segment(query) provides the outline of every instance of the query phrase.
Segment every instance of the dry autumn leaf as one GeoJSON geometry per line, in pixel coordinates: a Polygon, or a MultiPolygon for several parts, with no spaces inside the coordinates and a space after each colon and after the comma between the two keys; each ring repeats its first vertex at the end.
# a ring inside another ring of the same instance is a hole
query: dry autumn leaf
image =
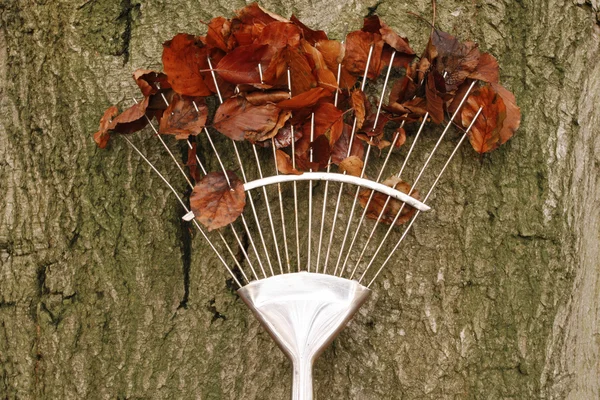
{"type": "Polygon", "coordinates": [[[113,119],[109,129],[119,133],[126,134],[136,132],[144,128],[148,123],[148,118],[146,117],[146,113],[150,98],[146,97],[143,101],[136,104],[129,108],[113,119]]]}
{"type": "Polygon", "coordinates": [[[277,167],[278,171],[284,174],[290,174],[299,175],[303,173],[294,168],[291,158],[288,154],[278,148],[276,151],[276,159],[277,167]]]}
{"type": "Polygon", "coordinates": [[[364,164],[363,160],[356,156],[350,156],[342,161],[339,165],[340,171],[348,174],[354,176],[359,177],[362,175],[364,164]]]}
{"type": "Polygon", "coordinates": [[[93,135],[94,140],[100,149],[104,149],[107,145],[110,138],[110,132],[109,132],[112,120],[118,113],[118,109],[116,106],[112,106],[106,110],[104,114],[100,120],[99,130],[93,135]]]}
{"type": "MultiPolygon", "coordinates": [[[[368,218],[377,220],[379,217],[381,222],[390,226],[400,211],[400,215],[396,221],[396,225],[400,225],[406,223],[414,215],[416,211],[413,207],[398,200],[389,198],[388,196],[379,192],[375,192],[369,204],[371,194],[371,190],[362,190],[359,195],[359,200],[363,209],[369,203],[366,215],[368,218]]],[[[386,186],[392,187],[399,191],[408,194],[415,199],[420,200],[419,192],[415,189],[411,194],[411,186],[396,176],[392,176],[383,182],[386,186]]]]}
{"type": "Polygon", "coordinates": [[[231,188],[228,184],[227,179],[222,172],[212,172],[205,176],[196,184],[190,197],[190,206],[197,220],[205,226],[210,231],[223,227],[235,221],[242,213],[245,207],[246,197],[243,184],[232,171],[228,171],[227,175],[231,184],[231,188]]]}
{"type": "Polygon", "coordinates": [[[186,34],[178,34],[172,40],[168,41],[163,44],[163,54],[162,58],[164,70],[168,77],[168,81],[174,90],[180,94],[190,96],[208,96],[212,94],[211,90],[207,86],[200,71],[208,69],[208,58],[207,48],[198,37],[186,34]]]}
{"type": "Polygon", "coordinates": [[[350,105],[354,112],[357,124],[356,129],[360,130],[364,124],[366,113],[366,102],[367,100],[365,95],[360,89],[356,89],[352,91],[350,98],[350,105]]]}
{"type": "Polygon", "coordinates": [[[473,120],[480,107],[484,107],[482,111],[469,133],[469,139],[473,148],[480,154],[492,151],[500,145],[500,132],[506,116],[506,107],[502,99],[491,86],[483,86],[472,93],[466,101],[461,112],[461,122],[464,127],[469,126],[473,120]]]}
{"type": "Polygon", "coordinates": [[[254,135],[264,135],[272,131],[278,122],[281,110],[276,105],[269,103],[259,106],[251,105],[244,97],[238,96],[226,100],[217,110],[214,118],[213,125],[218,131],[232,139],[239,141],[244,140],[247,134],[254,135]]]}
{"type": "Polygon", "coordinates": [[[184,96],[175,95],[172,100],[169,106],[165,111],[161,119],[158,133],[165,134],[175,135],[177,139],[187,139],[191,135],[198,135],[206,125],[208,114],[208,108],[201,98],[192,98],[184,96]]]}

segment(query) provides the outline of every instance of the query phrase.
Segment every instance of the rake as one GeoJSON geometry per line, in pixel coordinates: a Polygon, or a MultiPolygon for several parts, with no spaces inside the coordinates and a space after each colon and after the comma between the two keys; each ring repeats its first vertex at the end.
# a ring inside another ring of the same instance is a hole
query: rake
{"type": "MultiPolygon", "coordinates": [[[[313,398],[312,368],[315,360],[336,337],[368,298],[373,284],[391,260],[418,217],[431,209],[427,204],[442,175],[466,138],[481,112],[479,108],[440,170],[433,173],[433,179],[423,199],[419,200],[415,193],[452,126],[447,123],[423,164],[411,168],[418,172],[407,192],[382,182],[391,159],[402,160],[401,168],[393,174],[399,181],[409,166],[410,158],[427,128],[428,113],[422,119],[406,153],[394,150],[400,135],[399,131],[392,135],[391,144],[384,155],[377,156],[375,144],[354,141],[357,134],[357,119],[353,119],[350,132],[345,132],[349,141],[347,156],[351,154],[354,146],[365,146],[363,171],[356,176],[335,168],[330,159],[324,172],[309,170],[301,174],[283,174],[278,171],[275,139],[265,148],[252,144],[213,138],[214,132],[205,127],[203,133],[218,168],[231,186],[223,152],[234,155],[234,164],[241,174],[248,205],[238,220],[225,228],[209,232],[199,223],[181,195],[128,137],[122,137],[168,186],[185,211],[184,220],[191,221],[239,288],[237,292],[293,365],[292,399],[309,400],[313,398]],[[395,242],[391,241],[393,231],[398,229],[397,222],[407,208],[415,208],[414,213],[395,242]],[[392,203],[397,205],[395,215],[387,228],[383,226],[384,213],[392,203]],[[384,203],[376,218],[368,213],[373,202],[384,203]],[[366,176],[367,166],[374,172],[374,180],[366,176]],[[302,227],[299,218],[303,213],[306,227],[302,227]],[[242,259],[236,258],[236,248],[243,254],[242,259]],[[243,155],[250,154],[250,167],[243,155]],[[232,259],[235,267],[231,268],[227,259],[232,259]],[[248,246],[244,245],[243,237],[248,237],[248,246]],[[336,236],[341,229],[341,241],[336,236]],[[351,197],[344,196],[350,190],[351,197]]],[[[378,99],[374,127],[378,124],[396,52],[392,51],[378,99]]],[[[145,117],[168,154],[193,190],[194,185],[150,118],[145,117]]],[[[363,93],[369,82],[368,73],[374,51],[371,45],[360,86],[363,93]]],[[[474,81],[462,96],[450,120],[454,122],[474,86],[474,81]]],[[[207,58],[219,102],[224,103],[212,60],[207,58]]],[[[297,168],[294,128],[292,124],[291,159],[293,168],[297,168]]],[[[195,154],[195,162],[205,176],[209,173],[204,162],[195,154]]],[[[315,117],[312,113],[310,131],[312,144],[315,132],[315,117]]],[[[292,94],[291,73],[287,70],[287,84],[290,98],[292,94]]],[[[256,68],[262,78],[263,66],[257,63],[256,68]]],[[[313,147],[309,151],[309,162],[313,162],[313,147]]],[[[161,94],[165,105],[170,105],[167,97],[161,94]]],[[[339,85],[341,65],[336,73],[339,85]]],[[[338,106],[337,91],[333,105],[338,106]]],[[[191,149],[194,145],[187,139],[187,146],[191,149]]]]}

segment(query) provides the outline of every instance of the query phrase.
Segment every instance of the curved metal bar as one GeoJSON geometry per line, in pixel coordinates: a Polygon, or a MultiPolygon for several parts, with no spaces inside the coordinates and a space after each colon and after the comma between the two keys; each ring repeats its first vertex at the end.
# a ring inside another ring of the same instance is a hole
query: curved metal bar
{"type": "Polygon", "coordinates": [[[328,181],[341,182],[360,186],[377,191],[408,204],[421,211],[429,211],[430,207],[400,191],[368,179],[336,173],[318,172],[306,172],[300,175],[284,175],[272,176],[252,181],[243,185],[246,191],[268,185],[279,183],[299,181],[328,181]]]}

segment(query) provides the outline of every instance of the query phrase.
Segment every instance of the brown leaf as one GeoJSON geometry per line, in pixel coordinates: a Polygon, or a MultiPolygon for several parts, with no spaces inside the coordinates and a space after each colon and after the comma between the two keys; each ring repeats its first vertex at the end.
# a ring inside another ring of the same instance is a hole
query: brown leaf
{"type": "Polygon", "coordinates": [[[316,75],[319,86],[325,88],[331,92],[338,90],[338,86],[336,76],[328,67],[323,55],[319,50],[303,39],[301,42],[302,48],[306,56],[313,67],[313,70],[316,75]]]}
{"type": "Polygon", "coordinates": [[[198,162],[196,157],[197,155],[197,143],[192,141],[192,146],[188,150],[187,163],[185,164],[189,167],[190,176],[193,178],[194,182],[198,182],[202,178],[202,174],[198,166],[198,162]]]}
{"type": "Polygon", "coordinates": [[[305,56],[299,49],[286,47],[282,52],[283,57],[290,70],[292,89],[292,96],[296,96],[317,86],[317,81],[312,72],[312,68],[305,56]]]}
{"type": "Polygon", "coordinates": [[[400,127],[396,130],[396,135],[395,133],[394,138],[398,133],[398,137],[395,142],[394,146],[397,148],[399,148],[405,144],[406,140],[406,132],[404,128],[400,127]]]}
{"type": "Polygon", "coordinates": [[[237,96],[226,100],[216,111],[213,123],[214,127],[220,132],[232,139],[239,141],[243,140],[247,134],[254,135],[265,135],[273,130],[278,122],[279,118],[280,110],[276,105],[269,103],[259,106],[254,106],[241,96],[237,96]]]}
{"type": "Polygon", "coordinates": [[[457,89],[471,73],[475,71],[479,63],[480,54],[477,43],[467,42],[462,43],[453,36],[443,31],[435,30],[431,35],[427,50],[426,51],[427,57],[435,66],[437,72],[444,78],[447,92],[453,91],[457,89]]]}
{"type": "Polygon", "coordinates": [[[208,69],[207,53],[207,49],[199,38],[193,35],[181,34],[177,34],[172,40],[168,41],[163,44],[163,54],[162,58],[164,70],[168,77],[168,81],[176,92],[183,95],[192,96],[208,96],[213,94],[207,86],[200,71],[208,69]]]}
{"type": "Polygon", "coordinates": [[[273,51],[268,45],[260,44],[249,44],[251,45],[241,46],[236,48],[231,52],[223,57],[218,63],[215,68],[221,78],[229,82],[235,84],[260,84],[261,82],[258,64],[263,65],[273,51]]]}
{"type": "MultiPolygon", "coordinates": [[[[368,206],[366,216],[371,219],[377,220],[383,209],[384,210],[381,216],[380,222],[388,225],[392,224],[401,208],[402,208],[400,216],[396,222],[397,226],[405,223],[410,220],[416,211],[413,207],[400,201],[395,199],[391,199],[386,203],[389,197],[379,192],[375,192],[368,206]]],[[[418,200],[420,199],[419,192],[416,190],[411,193],[411,186],[394,175],[382,183],[387,186],[392,187],[399,191],[405,193],[418,200]]],[[[359,201],[364,209],[367,205],[368,201],[371,194],[371,190],[362,190],[359,195],[359,201]]]]}
{"type": "Polygon", "coordinates": [[[494,90],[491,86],[483,86],[472,93],[466,101],[461,112],[461,119],[463,127],[467,127],[473,120],[480,107],[484,108],[469,133],[469,139],[474,149],[481,154],[492,151],[500,145],[500,131],[503,123],[506,117],[506,107],[502,99],[494,90]]]}
{"type": "Polygon", "coordinates": [[[493,88],[502,99],[506,108],[506,116],[499,134],[500,138],[499,144],[503,144],[512,137],[520,125],[521,119],[521,113],[519,108],[516,103],[516,99],[513,93],[500,85],[492,83],[493,88]]]}
{"type": "Polygon", "coordinates": [[[294,15],[289,19],[301,29],[303,34],[303,38],[311,44],[313,45],[317,42],[328,39],[327,35],[324,31],[320,30],[313,30],[309,28],[305,25],[294,15]]]}
{"type": "Polygon", "coordinates": [[[223,17],[215,17],[208,24],[208,31],[206,37],[206,42],[208,46],[218,48],[225,52],[231,51],[235,45],[235,41],[231,35],[231,22],[227,19],[223,17]]]}
{"type": "Polygon", "coordinates": [[[149,103],[149,99],[147,96],[143,101],[136,104],[124,111],[113,120],[110,126],[110,130],[120,133],[125,134],[136,132],[144,128],[148,124],[148,120],[146,117],[146,111],[149,103]]]}
{"type": "MultiPolygon", "coordinates": [[[[288,123],[280,130],[274,138],[274,143],[275,141],[276,148],[280,149],[281,148],[285,148],[291,146],[292,140],[292,126],[288,123]]],[[[294,142],[298,141],[302,136],[302,132],[298,129],[294,129],[294,142]]]]}
{"type": "Polygon", "coordinates": [[[198,135],[206,125],[208,114],[208,108],[202,98],[193,98],[177,95],[175,95],[166,110],[160,122],[159,133],[175,135],[177,139],[188,139],[190,135],[198,135]],[[196,107],[194,105],[195,101],[196,107]]]}
{"type": "MultiPolygon", "coordinates": [[[[328,69],[334,73],[337,81],[338,66],[343,62],[345,55],[345,46],[337,40],[323,40],[316,43],[316,47],[323,57],[328,69]]],[[[339,86],[341,88],[349,88],[353,87],[356,81],[356,77],[354,76],[342,65],[339,86]]]]}
{"type": "Polygon", "coordinates": [[[275,125],[270,131],[264,132],[259,132],[247,131],[245,134],[245,139],[253,143],[264,141],[275,137],[279,131],[286,123],[290,119],[291,115],[291,111],[281,111],[278,117],[275,125]]]}
{"type": "Polygon", "coordinates": [[[480,56],[478,64],[476,68],[468,77],[472,79],[475,79],[491,83],[499,83],[499,66],[497,61],[495,57],[488,53],[484,53],[480,56]]]}
{"type": "Polygon", "coordinates": [[[107,145],[110,138],[110,134],[109,131],[112,120],[118,113],[118,109],[116,106],[112,106],[106,110],[100,121],[99,129],[93,136],[94,141],[95,141],[99,148],[104,149],[107,145]]]}
{"type": "Polygon", "coordinates": [[[408,40],[399,36],[396,32],[383,22],[378,16],[374,15],[364,19],[363,31],[375,33],[379,33],[384,41],[386,43],[399,53],[401,53],[414,56],[415,53],[409,45],[408,40]]]}
{"type": "Polygon", "coordinates": [[[253,105],[263,105],[267,103],[277,103],[278,107],[280,102],[289,98],[289,92],[282,90],[273,90],[269,91],[256,91],[248,93],[242,95],[253,105]]]}
{"type": "Polygon", "coordinates": [[[305,108],[311,108],[316,105],[318,101],[330,95],[330,92],[325,89],[321,87],[316,87],[291,98],[282,101],[277,104],[278,108],[289,110],[297,110],[305,108]]]}
{"type": "Polygon", "coordinates": [[[437,72],[434,71],[428,74],[426,85],[426,92],[427,110],[434,123],[438,124],[444,121],[444,103],[442,98],[436,87],[434,77],[437,72]]]}
{"type": "Polygon", "coordinates": [[[159,89],[167,89],[171,86],[168,84],[167,77],[165,74],[150,70],[139,69],[134,72],[133,77],[136,82],[142,93],[145,97],[153,95],[158,93],[159,89]]]}
{"type": "Polygon", "coordinates": [[[278,171],[284,174],[290,174],[299,175],[303,173],[294,168],[292,162],[291,158],[288,154],[281,150],[277,149],[276,152],[276,159],[278,171]]]}
{"type": "Polygon", "coordinates": [[[350,105],[354,112],[355,117],[357,121],[357,129],[360,130],[364,124],[366,113],[366,108],[365,104],[367,100],[365,94],[359,89],[354,89],[350,97],[350,105]]]}
{"type": "Polygon", "coordinates": [[[205,176],[196,184],[190,197],[190,206],[197,220],[211,231],[227,225],[235,221],[242,213],[245,207],[246,197],[243,184],[232,171],[227,171],[227,175],[231,183],[231,189],[223,172],[212,172],[205,176]]]}
{"type": "MultiPolygon", "coordinates": [[[[314,140],[321,136],[326,136],[330,148],[332,148],[341,135],[344,127],[343,118],[344,113],[340,110],[330,103],[320,103],[314,112],[314,140]]],[[[311,121],[310,117],[303,126],[303,137],[302,142],[305,138],[310,141],[311,133],[311,121]]],[[[301,145],[299,151],[302,152],[301,145]]]]}
{"type": "Polygon", "coordinates": [[[256,41],[257,44],[263,44],[271,46],[277,50],[281,50],[287,46],[292,47],[299,47],[302,31],[298,26],[289,22],[282,22],[276,21],[265,26],[261,33],[260,37],[256,41]]]}
{"type": "Polygon", "coordinates": [[[360,177],[362,174],[364,163],[359,157],[355,156],[350,156],[342,161],[339,166],[341,172],[345,172],[350,175],[360,177]]]}
{"type": "Polygon", "coordinates": [[[358,76],[363,76],[364,72],[366,68],[371,45],[374,45],[368,72],[368,78],[373,79],[377,78],[380,74],[384,64],[381,61],[384,42],[379,34],[361,31],[354,31],[347,35],[346,50],[343,65],[349,72],[358,76]]]}
{"type": "Polygon", "coordinates": [[[289,22],[288,20],[276,14],[270,12],[264,9],[258,5],[258,3],[254,2],[241,9],[236,12],[238,19],[247,24],[254,23],[259,23],[265,26],[276,21],[285,22],[289,22]]]}
{"type": "Polygon", "coordinates": [[[352,143],[352,147],[350,152],[349,146],[351,134],[351,128],[348,124],[344,124],[343,132],[339,139],[336,143],[334,147],[331,155],[332,159],[332,163],[338,165],[346,158],[351,156],[355,156],[361,159],[364,159],[364,142],[359,139],[355,135],[352,143]]]}

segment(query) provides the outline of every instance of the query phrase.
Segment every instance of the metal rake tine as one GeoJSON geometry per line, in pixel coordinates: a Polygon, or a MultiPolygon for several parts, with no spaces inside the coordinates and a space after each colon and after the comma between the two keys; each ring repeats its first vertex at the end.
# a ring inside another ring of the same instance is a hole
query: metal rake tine
{"type": "MultiPolygon", "coordinates": [[[[236,240],[238,243],[239,247],[248,263],[249,266],[256,279],[259,279],[257,274],[249,257],[245,249],[233,224],[229,224],[236,240]]],[[[207,129],[204,128],[206,134],[209,139],[211,145],[221,167],[228,185],[231,189],[231,183],[228,176],[220,157],[211,139],[207,129]]],[[[159,137],[163,145],[167,150],[174,160],[174,157],[165,142],[159,137]]],[[[199,164],[205,175],[207,174],[204,167],[196,154],[196,159],[199,164]]],[[[169,107],[169,103],[164,93],[161,93],[161,96],[167,107],[169,107]]],[[[192,103],[197,113],[199,110],[195,101],[192,102],[192,103]]],[[[186,141],[189,148],[192,148],[192,145],[188,138],[186,141]]],[[[156,129],[150,121],[149,122],[155,132],[159,135],[156,129]]],[[[194,188],[193,184],[188,180],[189,185],[192,189],[194,188]]],[[[161,88],[160,87],[157,83],[157,87],[161,88]]],[[[220,232],[218,234],[222,236],[220,232]]],[[[147,120],[149,118],[146,116],[147,120]]]]}
{"type": "MultiPolygon", "coordinates": [[[[368,236],[367,240],[363,246],[352,272],[350,278],[351,279],[353,278],[359,264],[376,230],[386,208],[391,198],[388,196],[377,219],[368,236]]],[[[399,172],[396,176],[400,178],[402,173],[413,150],[420,136],[427,121],[428,113],[426,113],[415,137],[411,145],[408,153],[399,172]]],[[[369,205],[369,201],[364,209],[367,213],[369,205]]],[[[371,191],[371,195],[375,194],[371,191]]]]}
{"type": "MultiPolygon", "coordinates": [[[[340,263],[343,252],[354,214],[358,198],[361,188],[357,187],[347,225],[345,233],[343,238],[334,273],[335,275],[340,263]]],[[[378,120],[380,116],[382,105],[393,64],[396,52],[394,50],[390,57],[389,65],[380,97],[378,105],[378,108],[373,127],[373,131],[376,129],[378,120]]],[[[370,151],[372,147],[368,142],[367,151],[365,157],[361,178],[363,177],[367,167],[370,151]]],[[[345,262],[341,268],[339,276],[343,275],[345,268],[345,262]]]]}
{"type": "MultiPolygon", "coordinates": [[[[326,273],[327,267],[335,230],[340,203],[344,185],[343,183],[340,183],[336,204],[335,211],[333,215],[332,225],[330,233],[330,237],[326,254],[324,263],[323,268],[324,273],[326,273]]],[[[368,75],[368,72],[370,65],[374,48],[371,44],[369,51],[361,85],[361,91],[364,91],[368,75]]],[[[349,157],[351,153],[354,139],[356,131],[357,121],[356,117],[354,118],[348,150],[347,157],[349,157]]]]}
{"type": "MultiPolygon", "coordinates": [[[[429,198],[437,184],[440,178],[448,166],[450,162],[468,135],[470,130],[478,118],[484,107],[480,107],[470,124],[451,154],[429,190],[423,201],[425,203],[429,198]]],[[[421,212],[418,209],[417,211],[401,237],[388,256],[367,286],[369,288],[377,278],[394,253],[405,238],[412,225],[421,212]]],[[[360,283],[368,270],[368,268],[362,275],[358,283],[360,283]]]]}
{"type": "MultiPolygon", "coordinates": [[[[284,250],[286,259],[286,263],[289,274],[291,270],[288,247],[286,229],[285,223],[284,208],[283,204],[281,184],[279,182],[277,186],[282,225],[282,229],[284,240],[284,250]]],[[[273,151],[273,155],[275,166],[275,174],[279,176],[279,172],[277,166],[277,151],[274,138],[271,138],[271,143],[273,151]]]]}
{"type": "MultiPolygon", "coordinates": [[[[186,180],[191,188],[193,189],[194,187],[184,170],[182,168],[172,152],[160,135],[160,134],[156,128],[147,115],[146,114],[146,118],[150,126],[157,136],[165,149],[171,157],[186,180]]],[[[220,231],[218,234],[221,238],[225,245],[228,251],[234,260],[236,264],[244,276],[246,276],[241,266],[230,247],[226,240],[220,231]]],[[[137,101],[134,97],[134,100],[137,105],[137,101]]],[[[251,260],[247,259],[249,263],[249,265],[251,260]]],[[[234,234],[237,236],[237,233],[234,234]]]]}
{"type": "MultiPolygon", "coordinates": [[[[362,224],[366,216],[367,212],[376,191],[371,191],[367,202],[363,209],[363,211],[356,227],[356,229],[349,246],[349,250],[346,254],[343,265],[342,271],[344,271],[348,261],[350,255],[362,226],[362,224]]],[[[390,146],[388,153],[376,179],[376,182],[380,182],[395,145],[399,137],[399,132],[397,132],[390,146]]],[[[403,121],[400,128],[403,128],[405,122],[403,121]]]]}
{"type": "MultiPolygon", "coordinates": [[[[261,242],[269,267],[271,274],[274,275],[274,272],[271,261],[271,258],[266,245],[266,242],[263,235],[259,217],[258,216],[252,195],[250,191],[247,191],[248,199],[250,202],[252,213],[256,222],[261,242]]],[[[248,182],[246,176],[245,171],[237,146],[234,140],[231,140],[239,167],[245,184],[248,182]]],[[[207,57],[208,64],[211,71],[212,76],[218,95],[221,105],[223,102],[223,100],[212,64],[210,57],[207,57]]],[[[245,224],[245,228],[247,229],[247,224],[245,224]]],[[[256,257],[259,259],[261,257],[256,257]]],[[[264,269],[263,272],[264,275],[264,269]]]]}
{"type": "MultiPolygon", "coordinates": [[[[455,119],[474,86],[476,82],[475,80],[471,85],[462,99],[449,122],[434,146],[433,150],[432,150],[420,171],[415,181],[409,194],[410,195],[414,189],[435,153],[449,129],[451,125],[451,121],[455,119]]],[[[369,269],[382,247],[384,243],[400,216],[405,204],[402,204],[393,221],[390,225],[385,235],[371,259],[367,267],[367,271],[369,269]]],[[[384,209],[383,208],[379,215],[381,216],[384,209]]],[[[373,227],[376,228],[377,224],[373,227]]]]}
{"type": "MultiPolygon", "coordinates": [[[[308,225],[308,230],[307,253],[307,271],[310,272],[311,254],[311,244],[312,222],[312,199],[313,195],[312,188],[312,181],[308,180],[309,188],[308,217],[309,218],[308,225]]],[[[309,149],[309,160],[311,164],[313,161],[313,152],[312,143],[314,142],[314,138],[315,116],[313,112],[311,115],[311,135],[310,139],[311,143],[311,147],[309,149]]],[[[309,168],[309,172],[313,172],[312,168],[309,168]]]]}
{"type": "MultiPolygon", "coordinates": [[[[300,255],[300,237],[299,232],[298,209],[297,187],[296,180],[293,183],[294,204],[295,226],[296,239],[297,259],[297,270],[300,271],[301,260],[300,255]]],[[[295,136],[294,127],[291,123],[291,135],[292,167],[296,170],[295,147],[295,136]]],[[[292,96],[291,77],[291,73],[288,67],[287,74],[289,95],[290,99],[292,96]]]]}
{"type": "MultiPolygon", "coordinates": [[[[151,168],[163,181],[173,193],[187,214],[190,212],[188,208],[185,204],[182,199],[177,192],[169,182],[132,142],[125,136],[123,137],[126,141],[151,168]]],[[[216,249],[214,245],[197,221],[193,220],[197,228],[201,234],[215,253],[237,285],[241,288],[243,285],[239,281],[228,265],[225,261],[222,256],[216,249]]],[[[240,269],[247,283],[249,283],[248,279],[234,257],[234,260],[240,269]]]]}

